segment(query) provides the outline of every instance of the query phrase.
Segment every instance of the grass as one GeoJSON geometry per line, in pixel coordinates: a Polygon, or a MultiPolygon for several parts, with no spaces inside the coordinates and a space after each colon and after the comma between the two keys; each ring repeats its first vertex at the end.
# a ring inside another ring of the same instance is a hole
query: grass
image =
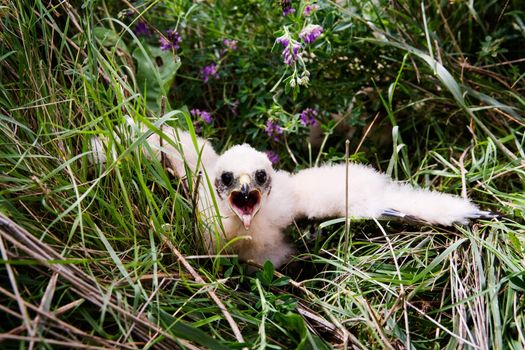
{"type": "Polygon", "coordinates": [[[311,348],[524,349],[525,341],[524,109],[523,50],[518,44],[525,37],[524,10],[519,1],[469,3],[428,1],[423,3],[325,2],[311,20],[323,25],[326,33],[308,53],[317,55],[305,64],[310,74],[310,88],[286,86],[291,69],[283,66],[278,48],[272,46],[284,23],[292,31],[302,28],[302,16],[283,18],[276,3],[221,1],[214,4],[182,2],[33,2],[6,0],[0,7],[0,310],[0,340],[2,348],[311,348]],[[275,272],[270,263],[251,271],[234,256],[204,257],[199,233],[203,226],[193,209],[193,190],[174,177],[158,162],[141,156],[145,138],[123,127],[126,116],[152,125],[151,132],[159,133],[161,124],[171,124],[211,138],[219,150],[246,140],[261,149],[273,149],[282,157],[278,167],[291,170],[307,167],[316,160],[323,162],[344,160],[345,140],[350,134],[350,159],[368,162],[399,179],[469,197],[482,207],[501,213],[502,218],[465,227],[443,228],[388,222],[350,222],[348,240],[341,219],[320,223],[298,222],[287,232],[299,251],[293,268],[275,272]],[[156,24],[158,32],[175,23],[186,36],[177,54],[157,51],[155,39],[139,39],[132,30],[140,18],[156,24]],[[202,85],[199,68],[217,58],[219,40],[226,35],[238,39],[241,49],[221,57],[220,80],[202,85]],[[320,110],[321,142],[308,144],[308,129],[298,125],[298,111],[311,105],[320,110]],[[94,135],[107,137],[116,150],[106,167],[90,165],[90,140],[94,135]],[[263,133],[266,119],[278,120],[285,129],[286,143],[273,141],[263,133]],[[209,108],[216,117],[213,127],[189,118],[188,108],[209,108]],[[124,10],[139,14],[139,19],[122,15],[124,10]],[[364,68],[348,63],[357,56],[364,68]]]}

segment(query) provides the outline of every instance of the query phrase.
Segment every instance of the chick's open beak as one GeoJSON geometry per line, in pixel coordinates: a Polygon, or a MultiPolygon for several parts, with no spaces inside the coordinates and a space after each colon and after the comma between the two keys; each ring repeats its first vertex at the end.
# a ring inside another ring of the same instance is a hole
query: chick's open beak
{"type": "Polygon", "coordinates": [[[246,230],[250,229],[251,221],[260,208],[262,195],[258,189],[252,189],[250,175],[244,174],[239,177],[239,186],[238,190],[233,190],[228,197],[228,201],[231,208],[236,214],[242,222],[246,230]]]}

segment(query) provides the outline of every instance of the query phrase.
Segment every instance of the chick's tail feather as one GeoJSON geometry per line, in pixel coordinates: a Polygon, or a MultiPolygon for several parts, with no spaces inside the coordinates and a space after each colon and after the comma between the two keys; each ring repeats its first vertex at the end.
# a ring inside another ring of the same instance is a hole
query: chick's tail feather
{"type": "Polygon", "coordinates": [[[500,216],[489,211],[481,210],[474,204],[470,200],[453,195],[429,190],[414,188],[409,185],[392,182],[385,188],[383,205],[385,209],[381,212],[381,217],[401,219],[411,221],[426,222],[432,224],[438,224],[448,226],[455,224],[467,224],[470,220],[487,219],[492,219],[500,216]]]}
{"type": "Polygon", "coordinates": [[[346,164],[328,165],[306,169],[290,176],[287,188],[293,188],[293,202],[296,217],[306,217],[319,219],[347,215],[354,218],[395,218],[448,226],[455,224],[465,224],[474,219],[490,219],[498,216],[494,214],[481,210],[470,200],[453,195],[414,187],[408,184],[395,181],[386,175],[376,171],[372,167],[349,163],[348,168],[348,178],[346,174],[346,164]],[[348,196],[344,195],[348,189],[348,196]]]}
{"type": "MultiPolygon", "coordinates": [[[[424,222],[426,221],[422,219],[393,209],[385,209],[381,214],[381,219],[394,219],[401,220],[410,221],[418,223],[424,222]]],[[[469,214],[464,218],[469,221],[472,220],[490,220],[496,218],[500,218],[502,215],[488,211],[479,210],[469,214]]]]}

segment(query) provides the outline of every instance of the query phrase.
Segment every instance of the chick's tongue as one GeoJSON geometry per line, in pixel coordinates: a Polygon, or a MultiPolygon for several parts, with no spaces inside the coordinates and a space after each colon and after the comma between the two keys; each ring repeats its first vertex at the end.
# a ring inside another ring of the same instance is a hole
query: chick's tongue
{"type": "Polygon", "coordinates": [[[243,214],[242,217],[243,224],[246,229],[248,229],[249,228],[251,224],[252,216],[247,214],[243,214]]]}

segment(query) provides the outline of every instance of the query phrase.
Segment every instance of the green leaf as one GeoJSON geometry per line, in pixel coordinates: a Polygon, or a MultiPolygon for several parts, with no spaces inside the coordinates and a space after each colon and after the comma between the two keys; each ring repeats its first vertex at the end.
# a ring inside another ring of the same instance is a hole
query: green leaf
{"type": "Polygon", "coordinates": [[[227,347],[221,344],[201,330],[197,328],[193,327],[174,317],[162,310],[159,310],[159,320],[165,331],[171,334],[176,337],[185,339],[193,342],[200,345],[204,346],[209,349],[228,349],[227,347]]]}
{"type": "Polygon", "coordinates": [[[258,272],[257,275],[258,278],[264,286],[268,286],[271,284],[273,277],[274,271],[274,267],[272,263],[268,260],[264,263],[262,271],[258,272]]]}
{"type": "Polygon", "coordinates": [[[279,287],[284,286],[289,284],[291,279],[290,278],[285,276],[286,277],[281,277],[277,279],[273,282],[272,281],[272,286],[277,287],[279,287]]]}
{"type": "Polygon", "coordinates": [[[520,274],[510,278],[510,284],[509,282],[511,289],[512,289],[519,292],[525,292],[525,276],[522,274],[520,274]]]}
{"type": "Polygon", "coordinates": [[[289,335],[293,335],[292,339],[297,339],[298,342],[296,348],[297,350],[304,349],[330,349],[330,347],[325,343],[316,335],[309,332],[306,326],[304,319],[300,315],[290,312],[285,314],[281,313],[276,313],[275,317],[279,320],[282,325],[289,331],[295,333],[289,335]]]}
{"type": "Polygon", "coordinates": [[[274,316],[286,327],[286,329],[295,333],[293,338],[299,340],[296,349],[302,349],[307,340],[307,329],[303,318],[297,314],[289,312],[286,314],[278,313],[274,316]]]}
{"type": "Polygon", "coordinates": [[[94,27],[93,32],[94,36],[102,46],[113,48],[117,48],[126,52],[127,54],[128,49],[124,42],[119,35],[112,30],[104,27],[94,27]]]}
{"type": "MultiPolygon", "coordinates": [[[[154,46],[144,45],[136,48],[133,52],[133,57],[136,61],[137,66],[136,79],[137,84],[141,92],[146,99],[147,107],[154,112],[159,113],[161,108],[161,103],[162,97],[167,95],[173,83],[177,71],[181,65],[180,58],[169,51],[163,51],[159,48],[154,46]]],[[[170,110],[168,102],[166,103],[166,111],[170,110]]]]}
{"type": "Polygon", "coordinates": [[[508,237],[511,244],[517,252],[524,253],[525,251],[525,246],[522,246],[522,245],[519,239],[514,232],[509,232],[508,237]]]}
{"type": "Polygon", "coordinates": [[[349,20],[350,21],[343,21],[335,26],[332,31],[332,32],[336,32],[343,31],[353,26],[353,22],[349,20]]]}

